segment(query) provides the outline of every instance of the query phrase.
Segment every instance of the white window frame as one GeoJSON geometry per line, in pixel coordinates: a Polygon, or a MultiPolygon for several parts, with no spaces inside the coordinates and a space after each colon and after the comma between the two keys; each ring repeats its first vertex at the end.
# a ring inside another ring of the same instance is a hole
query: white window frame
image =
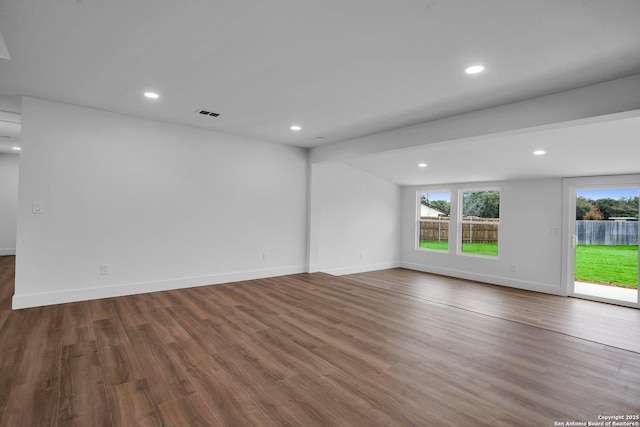
{"type": "Polygon", "coordinates": [[[420,238],[421,224],[425,222],[443,222],[445,221],[423,220],[421,218],[421,198],[422,194],[437,193],[449,193],[450,203],[452,191],[448,189],[438,190],[428,189],[430,190],[420,190],[416,192],[416,229],[414,243],[415,241],[415,249],[421,251],[434,252],[443,254],[450,253],[451,249],[451,224],[452,214],[450,210],[448,223],[449,227],[448,245],[446,250],[426,248],[420,248],[420,238]]]}
{"type": "Polygon", "coordinates": [[[500,187],[480,187],[476,188],[463,188],[458,190],[457,230],[457,249],[456,251],[457,255],[495,260],[499,260],[500,250],[500,227],[502,212],[502,192],[500,187]],[[498,252],[496,256],[470,253],[462,251],[463,230],[463,224],[488,224],[484,221],[474,221],[464,220],[463,214],[464,212],[464,204],[463,197],[465,192],[485,192],[488,191],[499,191],[499,210],[500,214],[497,222],[491,224],[497,226],[498,232],[498,240],[497,244],[498,252]]]}

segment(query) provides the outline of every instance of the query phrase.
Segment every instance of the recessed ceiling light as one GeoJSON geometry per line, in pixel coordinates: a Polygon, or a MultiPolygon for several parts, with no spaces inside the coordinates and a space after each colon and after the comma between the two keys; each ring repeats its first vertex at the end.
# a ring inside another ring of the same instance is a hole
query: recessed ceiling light
{"type": "Polygon", "coordinates": [[[146,92],[145,91],[144,96],[151,99],[158,99],[160,95],[154,92],[146,92]]]}
{"type": "Polygon", "coordinates": [[[297,125],[293,125],[289,128],[293,131],[300,131],[302,129],[301,126],[297,125]]]}
{"type": "Polygon", "coordinates": [[[542,155],[546,154],[546,151],[542,150],[537,150],[532,153],[535,155],[542,155]]]}
{"type": "Polygon", "coordinates": [[[465,69],[465,73],[470,74],[476,74],[481,72],[484,71],[484,66],[480,65],[472,65],[474,66],[470,66],[465,69]]]}
{"type": "Polygon", "coordinates": [[[12,149],[18,151],[22,150],[21,149],[21,147],[13,146],[12,149]]]}
{"type": "Polygon", "coordinates": [[[425,163],[419,163],[418,166],[422,168],[426,168],[427,166],[427,164],[425,163]]]}

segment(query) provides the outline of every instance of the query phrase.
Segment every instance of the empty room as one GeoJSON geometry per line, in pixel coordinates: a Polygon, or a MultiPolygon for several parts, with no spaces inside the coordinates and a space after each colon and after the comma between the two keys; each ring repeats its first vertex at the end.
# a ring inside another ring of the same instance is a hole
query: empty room
{"type": "Polygon", "coordinates": [[[552,0],[244,1],[0,0],[0,426],[640,426],[640,298],[638,294],[638,234],[640,171],[640,1],[552,0]]]}

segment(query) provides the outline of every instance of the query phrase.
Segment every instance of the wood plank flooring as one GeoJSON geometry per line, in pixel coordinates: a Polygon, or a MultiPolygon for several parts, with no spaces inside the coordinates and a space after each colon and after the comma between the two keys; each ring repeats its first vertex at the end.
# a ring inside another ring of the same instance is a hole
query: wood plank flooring
{"type": "Polygon", "coordinates": [[[398,269],[339,278],[321,272],[14,311],[10,309],[14,272],[14,257],[0,257],[0,426],[428,426],[553,426],[555,421],[598,421],[598,415],[640,414],[640,353],[605,343],[614,334],[621,343],[627,336],[624,331],[640,327],[639,311],[595,303],[590,318],[611,322],[615,319],[625,320],[623,325],[608,324],[584,339],[553,328],[554,324],[586,317],[583,306],[552,302],[569,299],[532,293],[510,294],[511,290],[461,281],[437,285],[443,278],[398,269]],[[475,305],[475,311],[414,294],[423,286],[457,293],[451,302],[462,300],[475,305]]]}
{"type": "Polygon", "coordinates": [[[581,299],[562,297],[447,277],[398,268],[343,276],[367,285],[422,299],[429,302],[508,320],[640,353],[640,310],[581,299]]]}

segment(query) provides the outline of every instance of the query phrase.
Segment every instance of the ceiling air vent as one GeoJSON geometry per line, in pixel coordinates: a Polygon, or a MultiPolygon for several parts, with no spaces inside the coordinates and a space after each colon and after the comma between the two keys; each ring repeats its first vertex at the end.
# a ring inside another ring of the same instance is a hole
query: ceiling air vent
{"type": "Polygon", "coordinates": [[[208,116],[217,117],[220,115],[219,113],[211,112],[207,110],[198,110],[198,112],[199,114],[208,116]]]}

